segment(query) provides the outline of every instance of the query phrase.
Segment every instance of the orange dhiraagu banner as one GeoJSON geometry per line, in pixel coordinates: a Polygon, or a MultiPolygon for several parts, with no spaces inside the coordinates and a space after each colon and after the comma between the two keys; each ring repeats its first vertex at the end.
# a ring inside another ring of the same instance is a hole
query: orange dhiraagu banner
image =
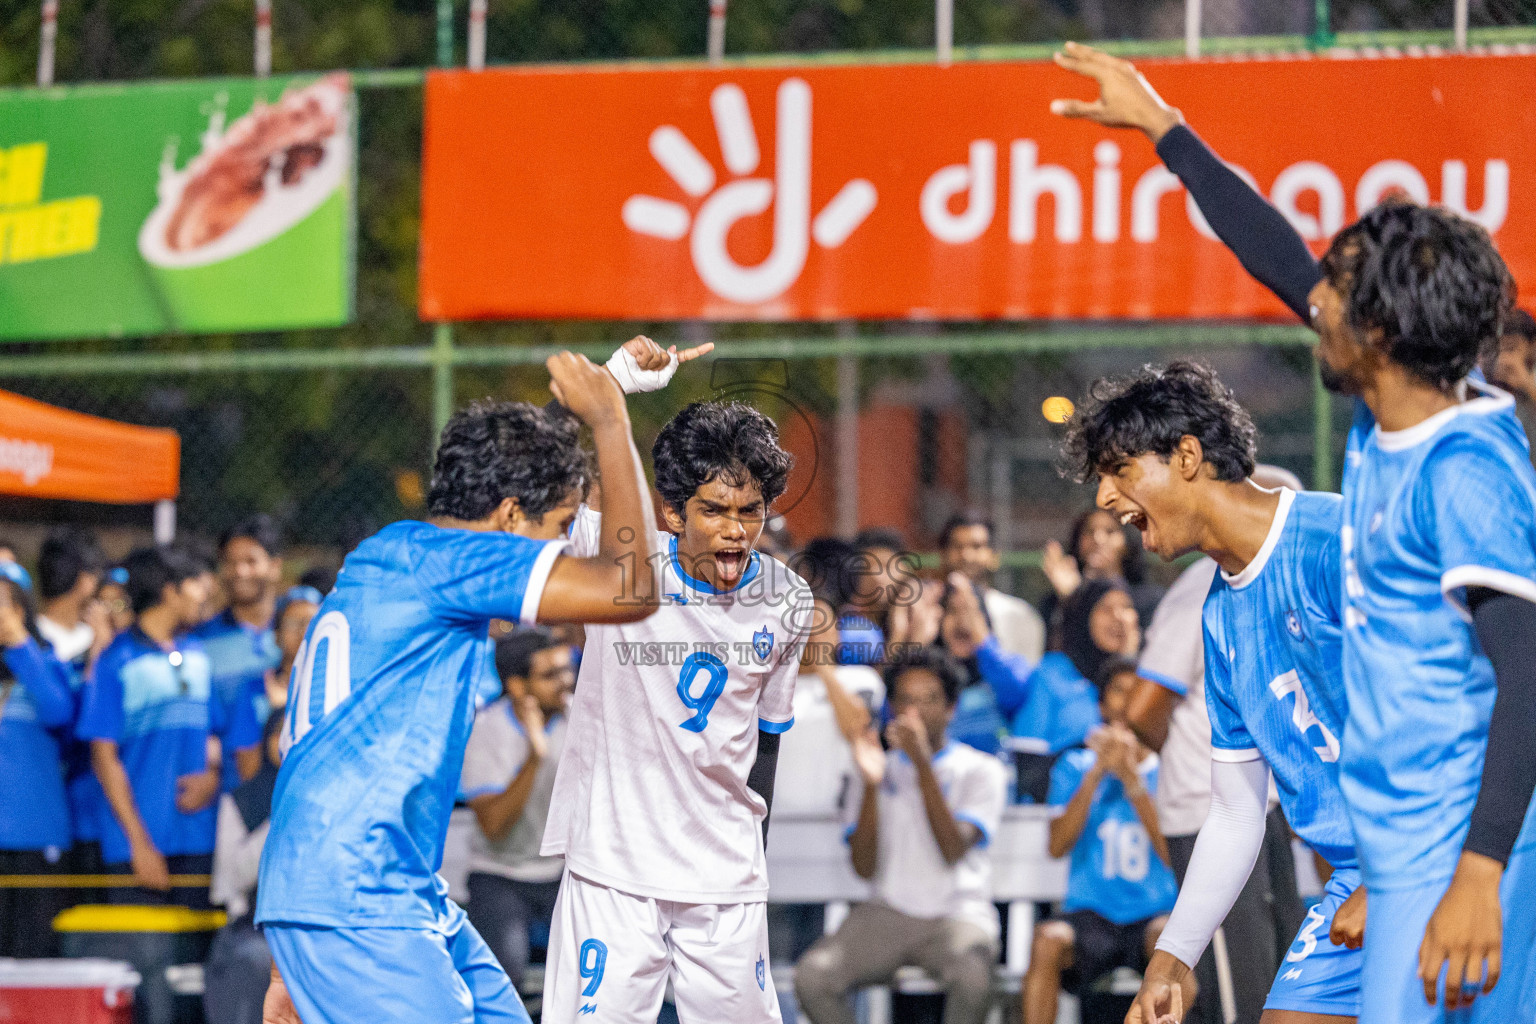
{"type": "MultiPolygon", "coordinates": [[[[1045,63],[974,63],[957,65],[808,66],[725,70],[510,70],[432,73],[427,86],[419,313],[428,320],[533,317],[672,319],[1239,317],[1284,314],[1279,303],[1241,271],[1141,135],[1057,119],[1046,108],[1052,97],[1092,97],[1094,85],[1045,63]]],[[[1493,231],[1517,279],[1536,280],[1536,56],[1145,62],[1150,80],[1224,158],[1243,168],[1316,246],[1392,189],[1467,212],[1493,231]]]]}
{"type": "Polygon", "coordinates": [[[179,438],[175,431],[134,426],[66,410],[0,390],[0,494],[123,504],[149,503],[178,496],[179,487],[179,438]]]}

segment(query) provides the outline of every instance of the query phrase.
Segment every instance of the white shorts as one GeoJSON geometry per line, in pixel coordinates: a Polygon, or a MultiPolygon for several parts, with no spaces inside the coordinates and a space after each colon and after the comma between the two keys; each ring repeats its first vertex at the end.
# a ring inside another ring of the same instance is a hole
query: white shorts
{"type": "Polygon", "coordinates": [[[655,1024],[670,979],[681,1024],[781,1024],[780,1012],[768,962],[766,903],[690,904],[641,897],[599,885],[565,871],[554,909],[544,983],[542,1015],[543,1024],[655,1024]]]}

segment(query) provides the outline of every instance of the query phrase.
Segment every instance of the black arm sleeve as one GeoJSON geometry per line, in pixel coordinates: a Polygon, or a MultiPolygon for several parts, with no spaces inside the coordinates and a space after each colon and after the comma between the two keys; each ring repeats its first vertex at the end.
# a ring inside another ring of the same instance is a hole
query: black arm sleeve
{"type": "Polygon", "coordinates": [[[749,773],[747,784],[750,789],[762,797],[768,808],[768,813],[763,820],[763,839],[766,847],[772,805],[777,761],[780,743],[780,735],[776,733],[769,733],[760,730],[758,736],[758,748],[755,762],[749,773]]]}
{"type": "Polygon", "coordinates": [[[1285,217],[1220,159],[1191,129],[1181,124],[1168,131],[1156,148],[1165,165],[1180,178],[1217,235],[1254,278],[1277,295],[1305,323],[1311,323],[1308,294],[1321,278],[1320,267],[1303,240],[1285,217]]]}
{"type": "Polygon", "coordinates": [[[1506,863],[1519,835],[1536,786],[1536,604],[1514,595],[1482,588],[1470,588],[1468,595],[1477,637],[1493,665],[1497,689],[1493,708],[1481,785],[1463,849],[1506,863]]]}

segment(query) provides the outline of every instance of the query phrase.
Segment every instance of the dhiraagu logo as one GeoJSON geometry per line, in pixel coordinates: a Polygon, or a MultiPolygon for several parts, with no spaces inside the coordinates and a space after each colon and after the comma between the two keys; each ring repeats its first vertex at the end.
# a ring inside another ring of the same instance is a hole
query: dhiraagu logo
{"type": "Polygon", "coordinates": [[[57,258],[93,251],[98,243],[102,203],[98,196],[85,196],[41,202],[48,152],[47,143],[31,142],[0,149],[0,265],[57,258]]]}
{"type": "Polygon", "coordinates": [[[681,191],[703,201],[695,214],[675,200],[635,194],[624,203],[621,213],[624,224],[634,232],[673,242],[689,235],[690,252],[699,278],[716,296],[746,305],[771,301],[790,289],[805,267],[811,239],[827,250],[839,248],[873,211],[878,199],[874,185],[862,178],[847,181],[813,218],[810,211],[811,161],[811,91],[806,81],[791,77],[780,84],[776,97],[775,178],[758,175],[761,153],[744,91],[736,84],[722,84],[711,93],[710,105],[722,158],[732,179],[718,188],[715,168],[681,130],[671,124],[657,127],[649,138],[649,151],[681,191]],[[755,266],[742,266],[727,251],[727,236],[739,220],[764,213],[773,205],[773,246],[767,258],[755,266]]]}

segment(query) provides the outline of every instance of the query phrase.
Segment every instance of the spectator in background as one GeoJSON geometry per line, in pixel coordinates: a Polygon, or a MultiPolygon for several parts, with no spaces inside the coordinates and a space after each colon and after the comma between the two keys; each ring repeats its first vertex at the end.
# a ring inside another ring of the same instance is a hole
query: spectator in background
{"type": "MultiPolygon", "coordinates": [[[[266,674],[282,660],[272,630],[276,594],[282,567],[278,530],[269,516],[253,515],[221,534],[218,549],[219,580],[227,602],[224,610],[194,630],[192,637],[201,644],[212,666],[213,688],[225,721],[242,723],[242,730],[257,732],[269,707],[266,696],[266,674]]],[[[260,765],[261,752],[255,748],[224,751],[223,789],[230,792],[240,780],[251,777],[260,765]]]]}
{"type": "Polygon", "coordinates": [[[525,628],[497,642],[495,660],[505,694],[478,712],[464,756],[461,790],[479,825],[471,837],[468,916],[517,988],[521,983],[529,958],[529,925],[551,923],[564,859],[539,855],[557,769],[566,738],[566,707],[575,684],[570,648],[544,628],[525,628]]]}
{"type": "Polygon", "coordinates": [[[1506,317],[1496,357],[1487,368],[1486,374],[1490,382],[1509,391],[1528,403],[1536,403],[1536,319],[1527,310],[1516,308],[1506,317]]]}
{"type": "Polygon", "coordinates": [[[1048,542],[1043,552],[1042,568],[1053,590],[1041,601],[1041,612],[1047,623],[1049,648],[1060,649],[1062,603],[1086,580],[1118,580],[1131,596],[1141,622],[1149,622],[1164,589],[1146,580],[1146,564],[1139,534],[1103,510],[1091,507],[1074,523],[1066,551],[1056,541],[1048,542]]]}
{"type": "Polygon", "coordinates": [[[232,732],[221,703],[213,698],[210,661],[200,644],[181,633],[198,618],[205,596],[196,561],[175,548],[141,548],[123,562],[129,576],[124,586],[137,618],[134,626],[117,637],[97,662],[86,687],[76,735],[91,743],[93,764],[111,812],[102,824],[102,853],[108,873],[131,874],[138,887],[113,890],[108,897],[115,902],[179,903],[207,907],[208,889],[171,889],[170,875],[208,873],[212,860],[222,744],[256,748],[261,737],[232,732]]]}
{"type": "Polygon", "coordinates": [[[128,578],[127,570],[120,566],[114,566],[107,571],[97,596],[113,638],[130,628],[134,621],[132,606],[127,596],[126,585],[128,578]]]}
{"type": "Polygon", "coordinates": [[[886,755],[872,727],[859,737],[854,749],[862,783],[860,799],[850,808],[848,837],[854,871],[873,882],[874,899],[854,907],[837,932],[818,941],[797,964],[795,984],[800,1007],[814,1024],[853,1024],[855,1018],[847,996],[858,986],[887,982],[902,965],[920,965],[945,986],[944,1024],[981,1024],[989,1008],[992,967],[997,961],[999,922],[992,895],[989,843],[998,826],[1005,801],[1005,771],[995,759],[948,739],[946,728],[965,674],[956,660],[930,646],[895,654],[885,674],[893,719],[886,732],[892,751],[886,755]]]}
{"type": "MultiPolygon", "coordinates": [[[[1211,802],[1211,726],[1204,693],[1204,635],[1201,612],[1218,567],[1212,559],[1202,558],[1186,568],[1159,605],[1150,624],[1138,668],[1140,680],[1127,709],[1127,724],[1160,758],[1159,812],[1177,880],[1182,885],[1199,831],[1205,821],[1211,802]]],[[[1222,929],[1238,1024],[1258,1024],[1277,968],[1304,919],[1290,846],[1290,832],[1271,784],[1265,843],[1248,881],[1224,921],[1222,929]]],[[[1195,967],[1199,993],[1186,1013],[1187,1024],[1217,1024],[1221,1020],[1216,955],[1209,947],[1195,967]]],[[[1286,469],[1259,464],[1251,477],[1260,487],[1301,489],[1300,481],[1286,469]]]]}
{"type": "Polygon", "coordinates": [[[1090,579],[1077,588],[1063,605],[1061,617],[1062,651],[1046,653],[1037,664],[1003,650],[988,628],[978,602],[957,579],[943,629],[948,648],[959,656],[974,655],[983,678],[995,694],[999,710],[1008,723],[1007,747],[1013,751],[1017,771],[1016,792],[1020,799],[1044,800],[1052,762],[1062,751],[1082,743],[1100,722],[1100,698],[1093,681],[1100,679],[1105,665],[1114,657],[1134,657],[1140,648],[1140,624],[1129,593],[1116,579],[1090,579]]]}
{"type": "Polygon", "coordinates": [[[890,632],[890,616],[893,605],[912,600],[916,593],[913,585],[915,562],[907,563],[902,560],[905,545],[899,533],[890,528],[876,527],[862,530],[853,541],[856,555],[848,589],[848,601],[839,626],[847,632],[859,632],[871,626],[877,630],[882,641],[890,632]]]}
{"type": "Polygon", "coordinates": [[[261,931],[255,926],[253,914],[260,860],[270,826],[270,816],[281,756],[282,711],[275,711],[266,719],[260,747],[263,761],[254,775],[219,800],[210,895],[212,903],[225,909],[229,922],[216,934],[205,967],[204,1013],[208,1024],[261,1024],[264,996],[271,980],[272,958],[261,931]]]}
{"type": "MultiPolygon", "coordinates": [[[[115,635],[104,605],[96,596],[103,582],[105,560],[94,538],[82,529],[64,528],[49,534],[40,550],[37,575],[42,607],[36,621],[38,634],[51,646],[53,654],[69,669],[71,687],[78,702],[91,666],[115,635]]],[[[71,730],[66,730],[62,743],[74,843],[69,857],[71,874],[100,874],[103,868],[100,853],[100,822],[106,811],[105,800],[91,765],[89,745],[75,739],[71,730]]]]}
{"type": "MultiPolygon", "coordinates": [[[[72,725],[76,704],[67,671],[40,640],[24,575],[14,562],[0,562],[0,743],[0,874],[53,874],[72,839],[58,734],[72,725]]],[[[0,957],[48,957],[58,955],[51,920],[64,906],[57,889],[0,888],[0,957]]]]}
{"type": "Polygon", "coordinates": [[[274,608],[274,638],[280,657],[278,665],[265,671],[262,690],[255,698],[254,704],[259,719],[266,720],[272,713],[286,709],[289,683],[293,667],[310,624],[317,613],[324,596],[311,586],[299,585],[287,590],[276,602],[274,608]]]}
{"type": "Polygon", "coordinates": [[[1178,893],[1153,799],[1157,788],[1158,760],[1124,724],[1125,706],[1137,683],[1135,662],[1111,657],[1102,664],[1101,714],[1107,725],[1089,737],[1087,748],[1068,751],[1050,772],[1049,804],[1062,810],[1050,823],[1049,851],[1054,858],[1070,855],[1069,880],[1061,915],[1037,925],[1023,996],[1024,1024],[1051,1024],[1056,1020],[1058,996],[1064,977],[1080,999],[1096,979],[1123,965],[1141,971],[1149,960],[1178,893]]]}
{"type": "Polygon", "coordinates": [[[86,531],[71,526],[52,531],[43,542],[38,559],[37,590],[41,609],[36,621],[39,633],[60,660],[72,666],[82,679],[91,661],[111,640],[110,629],[96,599],[102,580],[105,558],[94,538],[86,531]]]}
{"type": "Polygon", "coordinates": [[[994,635],[1003,649],[1022,656],[1032,661],[1038,661],[1045,650],[1045,624],[1040,614],[1028,602],[990,587],[990,579],[999,567],[999,556],[993,545],[993,528],[991,520],[974,511],[952,516],[940,531],[941,574],[946,578],[957,572],[982,590],[982,606],[994,635]]]}
{"type": "Polygon", "coordinates": [[[312,588],[319,592],[323,597],[327,595],[334,589],[338,575],[337,567],[329,565],[310,566],[299,578],[298,585],[312,588]]]}
{"type": "Polygon", "coordinates": [[[0,562],[6,562],[17,565],[16,546],[13,540],[8,538],[0,538],[0,562]]]}

